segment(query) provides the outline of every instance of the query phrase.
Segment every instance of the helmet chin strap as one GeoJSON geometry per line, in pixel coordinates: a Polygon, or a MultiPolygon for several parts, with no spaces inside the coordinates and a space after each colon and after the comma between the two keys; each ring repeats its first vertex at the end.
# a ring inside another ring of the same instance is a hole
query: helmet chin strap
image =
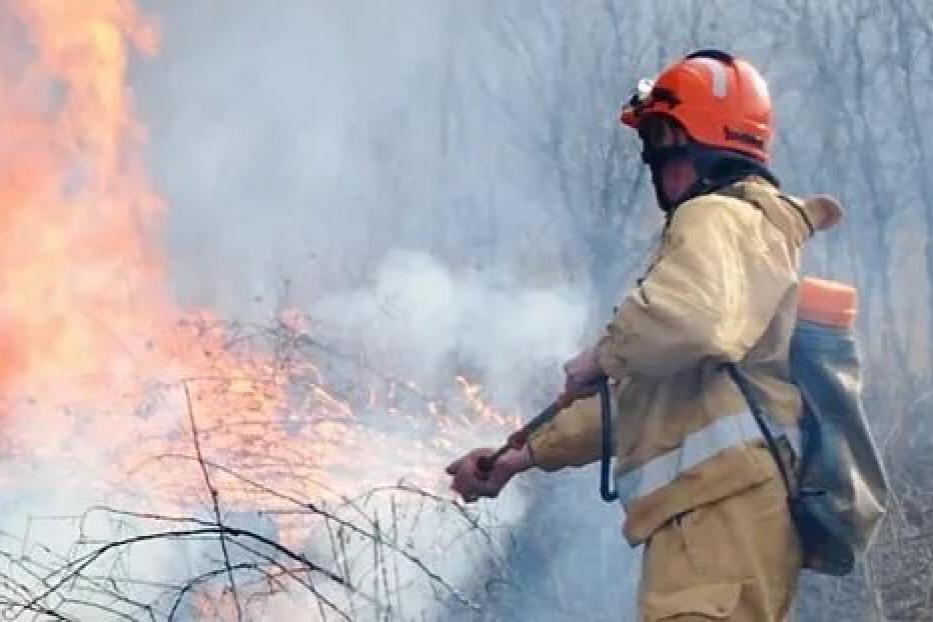
{"type": "Polygon", "coordinates": [[[753,175],[761,176],[777,187],[781,184],[766,165],[752,158],[731,150],[708,147],[691,141],[682,145],[655,147],[645,146],[642,155],[643,161],[649,166],[659,206],[669,219],[680,204],[698,196],[711,193],[753,175]],[[697,181],[680,197],[671,198],[663,191],[662,172],[665,165],[675,159],[685,157],[692,161],[698,177],[697,181]]]}

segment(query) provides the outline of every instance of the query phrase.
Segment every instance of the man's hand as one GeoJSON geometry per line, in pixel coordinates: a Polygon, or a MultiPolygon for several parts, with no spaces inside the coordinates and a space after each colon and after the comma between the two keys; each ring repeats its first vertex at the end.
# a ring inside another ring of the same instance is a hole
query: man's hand
{"type": "Polygon", "coordinates": [[[453,462],[447,467],[446,472],[454,477],[451,488],[468,503],[474,502],[481,497],[495,498],[513,476],[530,468],[533,464],[530,448],[526,445],[518,449],[511,449],[501,456],[489,471],[481,471],[476,464],[480,456],[489,456],[495,453],[493,449],[485,448],[475,449],[453,462]]]}
{"type": "Polygon", "coordinates": [[[595,347],[583,351],[564,365],[566,375],[564,392],[566,396],[582,397],[595,394],[597,382],[605,377],[605,374],[599,365],[597,351],[595,347]]]}

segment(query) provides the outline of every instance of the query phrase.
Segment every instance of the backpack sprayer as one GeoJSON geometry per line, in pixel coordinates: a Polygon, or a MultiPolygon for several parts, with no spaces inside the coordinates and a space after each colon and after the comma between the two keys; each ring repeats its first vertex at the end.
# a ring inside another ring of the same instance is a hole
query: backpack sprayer
{"type": "Polygon", "coordinates": [[[595,383],[576,392],[564,393],[532,419],[518,430],[510,435],[505,443],[493,453],[488,456],[482,456],[477,459],[477,468],[481,477],[488,476],[499,459],[510,449],[521,449],[526,445],[531,435],[544,424],[550,421],[561,411],[579,399],[592,396],[594,393],[599,395],[602,426],[601,449],[601,470],[600,493],[603,499],[608,502],[616,500],[619,496],[610,486],[612,444],[610,395],[607,378],[603,377],[595,383]]]}
{"type": "Polygon", "coordinates": [[[801,392],[804,408],[798,423],[801,440],[797,465],[790,464],[780,446],[780,423],[770,416],[750,380],[733,364],[726,367],[743,394],[775,460],[786,488],[789,508],[804,548],[804,567],[819,573],[837,576],[847,575],[871,543],[886,511],[890,485],[861,400],[861,364],[857,339],[853,329],[856,317],[857,291],[843,283],[808,277],[801,280],[796,326],[790,342],[790,376],[801,392]]]}

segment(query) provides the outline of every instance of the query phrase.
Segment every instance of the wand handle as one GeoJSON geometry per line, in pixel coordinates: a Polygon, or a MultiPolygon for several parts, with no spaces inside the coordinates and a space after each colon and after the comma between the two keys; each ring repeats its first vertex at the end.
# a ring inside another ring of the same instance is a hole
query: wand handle
{"type": "Polygon", "coordinates": [[[509,436],[505,444],[500,447],[493,453],[487,456],[480,456],[477,460],[477,468],[481,476],[487,476],[492,470],[499,459],[511,449],[520,449],[526,445],[531,434],[545,423],[551,420],[562,410],[568,407],[578,399],[591,396],[598,391],[600,383],[605,383],[603,379],[576,392],[564,393],[557,399],[521,428],[509,436]]]}

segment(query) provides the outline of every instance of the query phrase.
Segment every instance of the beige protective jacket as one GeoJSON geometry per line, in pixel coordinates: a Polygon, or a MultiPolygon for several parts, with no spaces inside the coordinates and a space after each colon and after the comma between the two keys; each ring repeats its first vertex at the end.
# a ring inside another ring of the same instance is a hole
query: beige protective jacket
{"type": "MultiPolygon", "coordinates": [[[[796,317],[798,271],[801,247],[814,231],[834,224],[839,214],[829,214],[826,200],[802,201],[780,195],[778,190],[761,178],[751,177],[712,195],[705,195],[681,204],[668,223],[652,265],[618,310],[598,345],[600,367],[613,379],[617,490],[626,513],[625,536],[633,546],[641,543],[670,518],[701,505],[724,498],[775,476],[772,459],[743,397],[721,366],[724,362],[739,362],[767,410],[792,430],[802,407],[799,392],[789,379],[789,344],[796,317]]],[[[601,428],[598,399],[576,401],[530,439],[535,464],[545,470],[584,465],[600,458],[601,428]]]]}

